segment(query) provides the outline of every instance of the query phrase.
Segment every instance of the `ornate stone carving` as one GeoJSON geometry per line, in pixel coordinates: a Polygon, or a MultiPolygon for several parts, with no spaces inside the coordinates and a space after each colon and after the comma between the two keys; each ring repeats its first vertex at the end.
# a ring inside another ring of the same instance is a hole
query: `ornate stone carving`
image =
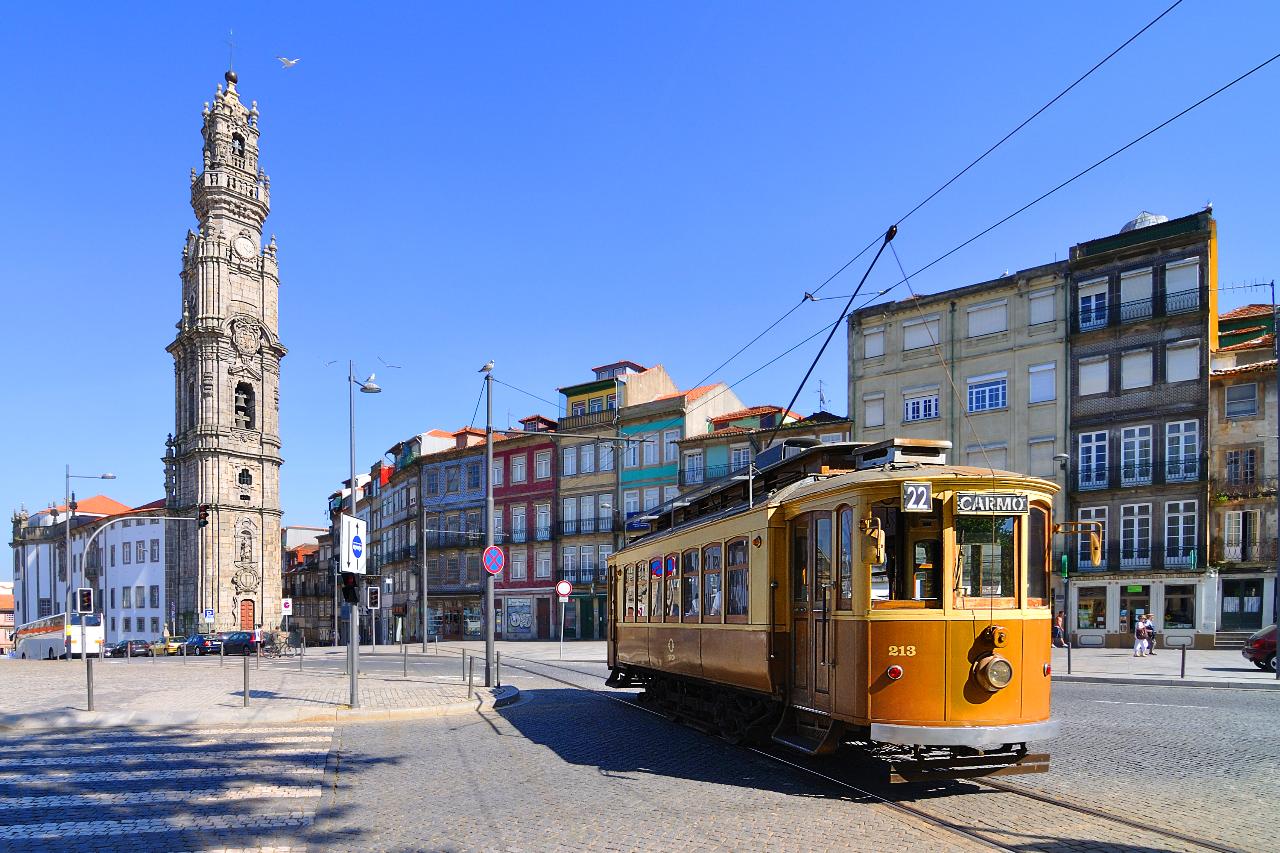
{"type": "Polygon", "coordinates": [[[239,317],[232,323],[232,339],[236,348],[242,357],[250,357],[256,354],[260,349],[262,337],[262,330],[257,321],[246,317],[239,317]]]}

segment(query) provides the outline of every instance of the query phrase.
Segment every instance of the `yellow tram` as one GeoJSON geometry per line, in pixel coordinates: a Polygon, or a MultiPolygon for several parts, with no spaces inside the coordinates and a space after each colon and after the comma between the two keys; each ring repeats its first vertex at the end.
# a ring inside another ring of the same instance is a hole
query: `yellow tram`
{"type": "Polygon", "coordinates": [[[826,753],[847,742],[863,742],[889,761],[895,779],[1047,770],[1047,755],[1029,755],[1025,744],[1050,739],[1057,729],[1050,715],[1051,606],[1049,584],[1054,483],[1009,472],[945,464],[949,442],[897,439],[873,444],[788,442],[761,453],[749,476],[709,484],[651,512],[650,531],[611,557],[610,686],[645,686],[645,700],[667,713],[735,739],[763,734],[807,753],[826,753]]]}

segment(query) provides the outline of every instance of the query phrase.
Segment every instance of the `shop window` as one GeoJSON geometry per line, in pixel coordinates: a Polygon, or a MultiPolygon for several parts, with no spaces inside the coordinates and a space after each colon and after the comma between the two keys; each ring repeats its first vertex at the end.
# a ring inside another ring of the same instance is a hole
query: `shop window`
{"type": "Polygon", "coordinates": [[[1148,614],[1151,608],[1150,587],[1146,585],[1133,584],[1121,586],[1120,608],[1118,629],[1121,634],[1130,634],[1136,627],[1134,620],[1148,614]]]}
{"type": "Polygon", "coordinates": [[[727,598],[725,622],[746,622],[748,617],[749,583],[748,558],[748,541],[744,538],[730,542],[727,546],[726,577],[727,598]]]}
{"type": "Polygon", "coordinates": [[[1088,629],[1105,630],[1107,617],[1106,587],[1100,586],[1083,586],[1077,588],[1077,629],[1088,629]]]}
{"type": "Polygon", "coordinates": [[[721,545],[709,545],[704,548],[702,559],[704,602],[703,608],[704,618],[708,621],[720,621],[722,617],[722,604],[721,545]]]}
{"type": "Polygon", "coordinates": [[[696,549],[691,549],[684,552],[681,557],[681,608],[684,620],[695,622],[699,621],[701,608],[700,569],[700,552],[696,549]]]}
{"type": "Polygon", "coordinates": [[[1163,628],[1167,629],[1195,629],[1195,585],[1165,585],[1163,628]]]}

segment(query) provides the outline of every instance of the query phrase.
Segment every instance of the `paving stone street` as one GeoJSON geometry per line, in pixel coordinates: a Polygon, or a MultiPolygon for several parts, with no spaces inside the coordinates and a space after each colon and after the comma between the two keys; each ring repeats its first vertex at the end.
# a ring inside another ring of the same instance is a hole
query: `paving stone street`
{"type": "MultiPolygon", "coordinates": [[[[8,730],[0,734],[0,850],[567,850],[968,850],[1121,851],[1275,850],[1272,798],[1280,747],[1267,733],[1280,712],[1280,691],[1061,682],[1055,686],[1055,713],[1063,722],[1063,734],[1051,744],[1052,772],[1001,780],[1009,786],[1136,821],[1134,827],[966,781],[877,788],[846,757],[817,761],[730,745],[630,705],[630,692],[601,690],[603,664],[573,646],[562,663],[553,649],[532,647],[504,658],[503,681],[521,689],[514,705],[443,717],[271,726],[8,730]]],[[[415,679],[462,687],[459,656],[419,657],[415,679]]],[[[396,680],[399,656],[365,656],[361,668],[369,680],[396,680]]],[[[342,676],[337,652],[314,663],[342,676]]],[[[137,678],[174,661],[134,668],[137,678]]]]}

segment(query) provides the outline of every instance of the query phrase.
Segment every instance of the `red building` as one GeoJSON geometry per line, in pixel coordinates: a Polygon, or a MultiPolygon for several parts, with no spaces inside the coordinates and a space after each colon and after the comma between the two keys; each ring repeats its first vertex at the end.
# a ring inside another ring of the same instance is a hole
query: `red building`
{"type": "Polygon", "coordinates": [[[555,515],[558,489],[558,456],[554,440],[546,434],[556,431],[556,422],[538,414],[520,420],[522,433],[508,433],[507,440],[494,444],[495,541],[503,547],[507,564],[495,582],[496,633],[505,639],[552,639],[559,636],[558,609],[553,606],[557,564],[555,515]]]}

